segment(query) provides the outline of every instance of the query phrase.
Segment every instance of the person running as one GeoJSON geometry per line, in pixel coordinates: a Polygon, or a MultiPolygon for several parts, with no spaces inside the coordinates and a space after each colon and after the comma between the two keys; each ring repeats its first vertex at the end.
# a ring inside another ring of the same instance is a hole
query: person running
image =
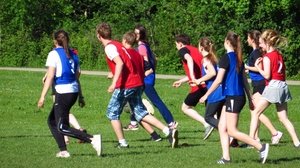
{"type": "Polygon", "coordinates": [[[190,88],[190,92],[185,99],[183,103],[181,108],[184,114],[199,122],[204,125],[205,129],[204,138],[202,139],[206,139],[212,131],[213,127],[206,123],[204,118],[196,111],[195,111],[194,107],[198,104],[199,98],[205,94],[207,89],[206,88],[205,84],[197,85],[193,84],[192,81],[201,77],[201,67],[202,57],[203,57],[196,47],[191,46],[190,43],[190,39],[188,35],[184,34],[180,34],[175,37],[175,42],[177,50],[178,48],[178,53],[182,62],[186,77],[176,81],[173,83],[173,87],[177,88],[181,86],[182,82],[183,83],[189,82],[190,88]]]}
{"type": "MultiPolygon", "coordinates": [[[[155,56],[151,50],[150,48],[150,44],[148,43],[147,34],[146,28],[142,25],[138,24],[137,26],[136,24],[134,31],[136,35],[136,40],[138,43],[138,47],[137,49],[140,55],[143,57],[146,69],[145,73],[144,84],[144,92],[153,105],[158,109],[163,118],[170,128],[176,128],[178,124],[174,119],[173,116],[170,111],[165,104],[161,99],[158,94],[154,86],[155,84],[156,60],[155,56]]],[[[129,125],[124,129],[127,130],[136,130],[138,126],[137,122],[134,121],[134,116],[131,116],[131,121],[129,125]]]]}
{"type": "MultiPolygon", "coordinates": [[[[98,40],[104,45],[104,51],[105,49],[107,63],[110,69],[113,74],[112,82],[107,91],[112,94],[107,110],[107,116],[110,121],[114,131],[118,140],[117,148],[128,148],[129,146],[125,139],[120,118],[124,106],[128,101],[132,111],[134,112],[136,120],[139,122],[143,121],[160,129],[169,139],[172,148],[177,147],[178,143],[178,131],[175,129],[171,129],[163,124],[153,116],[149,115],[144,105],[143,106],[141,95],[143,91],[143,81],[144,77],[143,60],[141,56],[136,52],[136,54],[130,52],[136,51],[134,49],[130,50],[128,49],[131,43],[131,41],[127,39],[127,34],[123,39],[123,43],[126,43],[125,48],[121,43],[111,39],[111,33],[112,33],[110,25],[106,23],[100,23],[97,27],[96,31],[98,40]]],[[[133,42],[135,42],[135,36],[133,32],[134,38],[133,42]]]]}
{"type": "Polygon", "coordinates": [[[285,127],[289,133],[292,139],[294,146],[300,149],[300,142],[294,127],[290,120],[288,118],[287,105],[287,101],[291,100],[291,95],[288,86],[286,82],[285,73],[286,69],[284,61],[282,55],[277,49],[286,43],[286,38],[282,37],[276,30],[266,29],[262,34],[259,40],[259,45],[266,54],[264,54],[263,58],[258,58],[255,63],[255,67],[257,68],[259,73],[265,78],[266,82],[266,86],[262,94],[262,98],[260,98],[253,112],[254,115],[252,115],[250,129],[250,135],[254,136],[258,128],[258,120],[261,115],[267,107],[271,104],[275,104],[277,110],[277,114],[280,121],[285,127]],[[259,66],[262,62],[263,67],[259,66]]]}
{"type": "MultiPolygon", "coordinates": [[[[199,40],[199,44],[198,48],[201,54],[203,55],[202,66],[201,73],[202,71],[202,77],[194,81],[197,85],[201,85],[204,81],[205,82],[208,89],[210,88],[213,82],[214,81],[218,71],[218,65],[217,67],[218,59],[216,55],[214,45],[212,41],[207,37],[204,37],[199,40]]],[[[221,114],[222,109],[225,102],[225,97],[223,93],[222,85],[220,85],[213,93],[208,96],[206,107],[205,117],[205,121],[215,128],[218,128],[219,119],[221,114]],[[217,116],[217,118],[214,117],[217,116]]],[[[208,135],[203,140],[207,139],[210,134],[206,134],[208,135]]],[[[212,128],[211,131],[213,130],[212,128]]]]}
{"type": "Polygon", "coordinates": [[[240,38],[235,32],[229,31],[224,41],[224,46],[227,52],[220,60],[219,65],[219,70],[216,79],[203,97],[201,97],[200,102],[203,103],[207,100],[208,96],[222,84],[223,89],[225,96],[225,103],[222,110],[220,119],[218,127],[221,141],[222,153],[222,158],[216,162],[219,164],[225,164],[230,163],[229,141],[229,137],[231,137],[250,145],[254,147],[259,150],[261,163],[264,164],[268,156],[269,148],[269,143],[262,144],[252,138],[248,135],[239,131],[238,128],[238,124],[239,114],[245,104],[246,100],[245,95],[245,91],[249,101],[250,108],[254,108],[251,99],[251,95],[249,91],[249,85],[245,73],[244,69],[244,65],[242,61],[242,52],[240,38]]]}
{"type": "Polygon", "coordinates": [[[68,136],[79,139],[86,142],[91,143],[93,147],[96,151],[98,156],[101,156],[101,135],[91,135],[84,132],[76,129],[69,126],[69,113],[71,108],[75,103],[79,94],[81,93],[81,88],[79,80],[79,69],[80,69],[78,56],[70,50],[69,45],[69,36],[67,32],[63,30],[59,30],[54,33],[54,41],[55,49],[50,52],[47,59],[46,66],[48,67],[46,80],[45,81],[40,98],[38,102],[38,107],[42,108],[44,104],[46,94],[54,82],[55,86],[55,101],[51,110],[50,114],[48,118],[48,123],[50,130],[53,135],[60,150],[55,157],[66,158],[70,157],[70,154],[67,150],[66,144],[64,140],[64,136],[68,136]]]}
{"type": "MultiPolygon", "coordinates": [[[[82,131],[87,132],[86,130],[81,127],[78,121],[75,116],[75,115],[70,112],[69,115],[69,121],[70,125],[74,128],[82,131]]],[[[83,93],[79,93],[78,99],[78,103],[81,108],[85,106],[85,103],[84,98],[82,94],[83,93]]],[[[55,85],[53,82],[52,87],[52,91],[51,93],[53,102],[55,102],[55,85]]],[[[70,143],[69,137],[68,136],[64,136],[65,143],[68,144],[70,143]]],[[[43,76],[42,82],[44,85],[47,75],[47,73],[45,73],[44,78],[43,76]]],[[[78,54],[76,50],[71,49],[73,53],[74,52],[76,55],[78,54]]],[[[78,143],[85,143],[85,141],[79,140],[78,139],[78,143]]],[[[79,73],[80,75],[80,72],[79,73]]]]}
{"type": "MultiPolygon", "coordinates": [[[[253,48],[252,52],[250,53],[249,58],[248,64],[249,65],[245,64],[245,69],[249,71],[249,77],[250,77],[253,89],[252,96],[252,100],[254,104],[254,106],[257,104],[260,99],[265,87],[265,80],[263,76],[259,73],[257,69],[254,65],[256,60],[262,56],[262,54],[259,45],[259,38],[261,34],[261,32],[257,30],[252,30],[247,33],[247,42],[249,46],[253,48]]],[[[268,117],[263,114],[261,114],[259,118],[259,121],[265,125],[268,129],[272,135],[271,142],[273,145],[278,144],[280,140],[282,137],[283,133],[279,131],[275,128],[271,122],[268,117]]],[[[260,141],[258,134],[258,130],[254,135],[254,137],[252,137],[258,141],[260,141]]],[[[251,110],[250,110],[252,115],[253,111],[251,110]]]]}

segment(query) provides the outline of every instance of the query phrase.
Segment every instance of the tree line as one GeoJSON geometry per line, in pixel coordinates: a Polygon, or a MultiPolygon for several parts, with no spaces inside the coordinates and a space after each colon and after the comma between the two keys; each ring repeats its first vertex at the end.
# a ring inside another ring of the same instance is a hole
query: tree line
{"type": "Polygon", "coordinates": [[[129,30],[133,30],[134,26],[139,23],[146,26],[151,46],[158,59],[157,73],[179,74],[183,73],[180,61],[175,46],[174,38],[176,34],[185,33],[191,37],[193,45],[197,45],[200,37],[208,36],[214,41],[219,57],[225,53],[223,42],[227,32],[231,30],[239,34],[243,44],[243,56],[246,61],[251,50],[246,41],[248,31],[254,29],[260,30],[269,29],[275,29],[288,39],[288,45],[281,50],[285,58],[288,75],[292,76],[300,72],[300,0],[209,0],[179,0],[175,1],[165,0],[153,0],[149,1],[141,0],[70,0],[1,0],[0,5],[1,10],[0,17],[1,24],[0,31],[0,66],[44,67],[48,52],[53,48],[52,34],[55,30],[64,29],[70,33],[72,47],[79,51],[82,69],[93,70],[107,70],[103,49],[96,37],[95,28],[101,22],[108,22],[112,25],[114,39],[120,40],[123,34],[129,30]]]}

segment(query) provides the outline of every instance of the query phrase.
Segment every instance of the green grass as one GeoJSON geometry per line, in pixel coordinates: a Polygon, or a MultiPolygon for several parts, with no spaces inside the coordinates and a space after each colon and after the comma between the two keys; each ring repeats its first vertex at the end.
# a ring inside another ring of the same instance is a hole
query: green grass
{"type": "MultiPolygon", "coordinates": [[[[46,103],[43,109],[37,109],[37,103],[42,87],[41,80],[44,74],[39,72],[0,71],[0,124],[0,164],[2,168],[15,167],[85,167],[89,168],[98,167],[110,167],[108,168],[121,167],[131,168],[138,167],[213,167],[222,167],[216,164],[216,160],[220,158],[221,152],[218,133],[214,131],[211,137],[207,141],[202,141],[203,127],[183,114],[180,109],[182,102],[188,91],[187,85],[177,89],[171,87],[173,80],[157,80],[156,87],[160,95],[172,112],[175,118],[179,123],[179,132],[180,144],[188,142],[189,146],[183,147],[176,149],[170,149],[167,139],[161,142],[155,142],[149,141],[149,135],[142,129],[132,132],[125,132],[126,138],[130,145],[130,149],[120,150],[115,148],[116,143],[116,139],[110,124],[105,115],[106,109],[110,96],[106,91],[110,81],[103,76],[95,76],[83,75],[81,79],[83,90],[87,105],[81,109],[77,105],[73,107],[72,111],[76,116],[83,127],[93,134],[101,133],[103,137],[103,157],[99,158],[90,144],[78,144],[76,139],[72,139],[68,149],[71,154],[71,158],[65,159],[59,159],[54,156],[59,151],[54,140],[51,135],[46,122],[51,105],[51,95],[47,97],[46,103]]],[[[298,167],[300,163],[299,149],[295,149],[287,132],[277,118],[274,106],[272,106],[264,113],[269,116],[275,126],[284,133],[281,143],[277,146],[271,146],[269,157],[264,167],[298,167]]],[[[262,167],[258,160],[258,153],[253,149],[236,149],[231,149],[231,155],[232,163],[227,167],[262,167]]],[[[300,86],[290,86],[293,99],[289,104],[289,116],[300,136],[300,117],[299,113],[300,95],[300,86]]],[[[239,121],[239,128],[244,132],[248,132],[250,117],[248,107],[245,106],[239,121]]],[[[263,142],[270,142],[270,134],[263,125],[261,128],[260,137],[263,142]]],[[[128,123],[129,113],[124,113],[121,120],[124,124],[128,123]]],[[[200,113],[203,114],[204,108],[203,104],[196,107],[200,113]]],[[[162,122],[162,118],[156,109],[155,114],[162,122]]]]}

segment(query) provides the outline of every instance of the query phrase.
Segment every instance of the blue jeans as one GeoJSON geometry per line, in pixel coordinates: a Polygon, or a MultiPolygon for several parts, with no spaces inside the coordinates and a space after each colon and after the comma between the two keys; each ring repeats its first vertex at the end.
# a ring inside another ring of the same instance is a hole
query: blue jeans
{"type": "Polygon", "coordinates": [[[122,112],[124,105],[128,102],[130,106],[131,110],[134,114],[135,119],[139,122],[147,115],[148,115],[146,108],[142,102],[142,97],[141,99],[142,91],[143,93],[142,87],[135,87],[137,88],[123,89],[115,89],[109,102],[107,110],[107,114],[106,114],[109,120],[120,120],[120,116],[122,112]]]}

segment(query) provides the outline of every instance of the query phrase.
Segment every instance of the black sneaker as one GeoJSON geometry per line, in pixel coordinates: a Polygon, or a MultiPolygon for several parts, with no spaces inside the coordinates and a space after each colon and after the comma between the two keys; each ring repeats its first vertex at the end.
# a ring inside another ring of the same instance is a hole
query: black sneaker
{"type": "Polygon", "coordinates": [[[218,163],[216,164],[229,164],[230,162],[230,160],[227,160],[223,158],[222,158],[216,162],[218,163]]]}
{"type": "Polygon", "coordinates": [[[262,148],[259,152],[260,154],[260,160],[262,164],[264,164],[268,156],[269,149],[269,145],[267,142],[266,144],[262,144],[263,147],[262,148]]]}
{"type": "Polygon", "coordinates": [[[170,129],[170,134],[169,132],[168,138],[172,148],[176,148],[178,145],[178,131],[175,129],[170,129]]]}
{"type": "Polygon", "coordinates": [[[150,140],[157,142],[162,141],[162,138],[158,135],[159,136],[154,136],[150,137],[150,140]]]}
{"type": "Polygon", "coordinates": [[[124,145],[124,144],[119,143],[114,147],[121,149],[129,148],[129,144],[124,145]]]}

